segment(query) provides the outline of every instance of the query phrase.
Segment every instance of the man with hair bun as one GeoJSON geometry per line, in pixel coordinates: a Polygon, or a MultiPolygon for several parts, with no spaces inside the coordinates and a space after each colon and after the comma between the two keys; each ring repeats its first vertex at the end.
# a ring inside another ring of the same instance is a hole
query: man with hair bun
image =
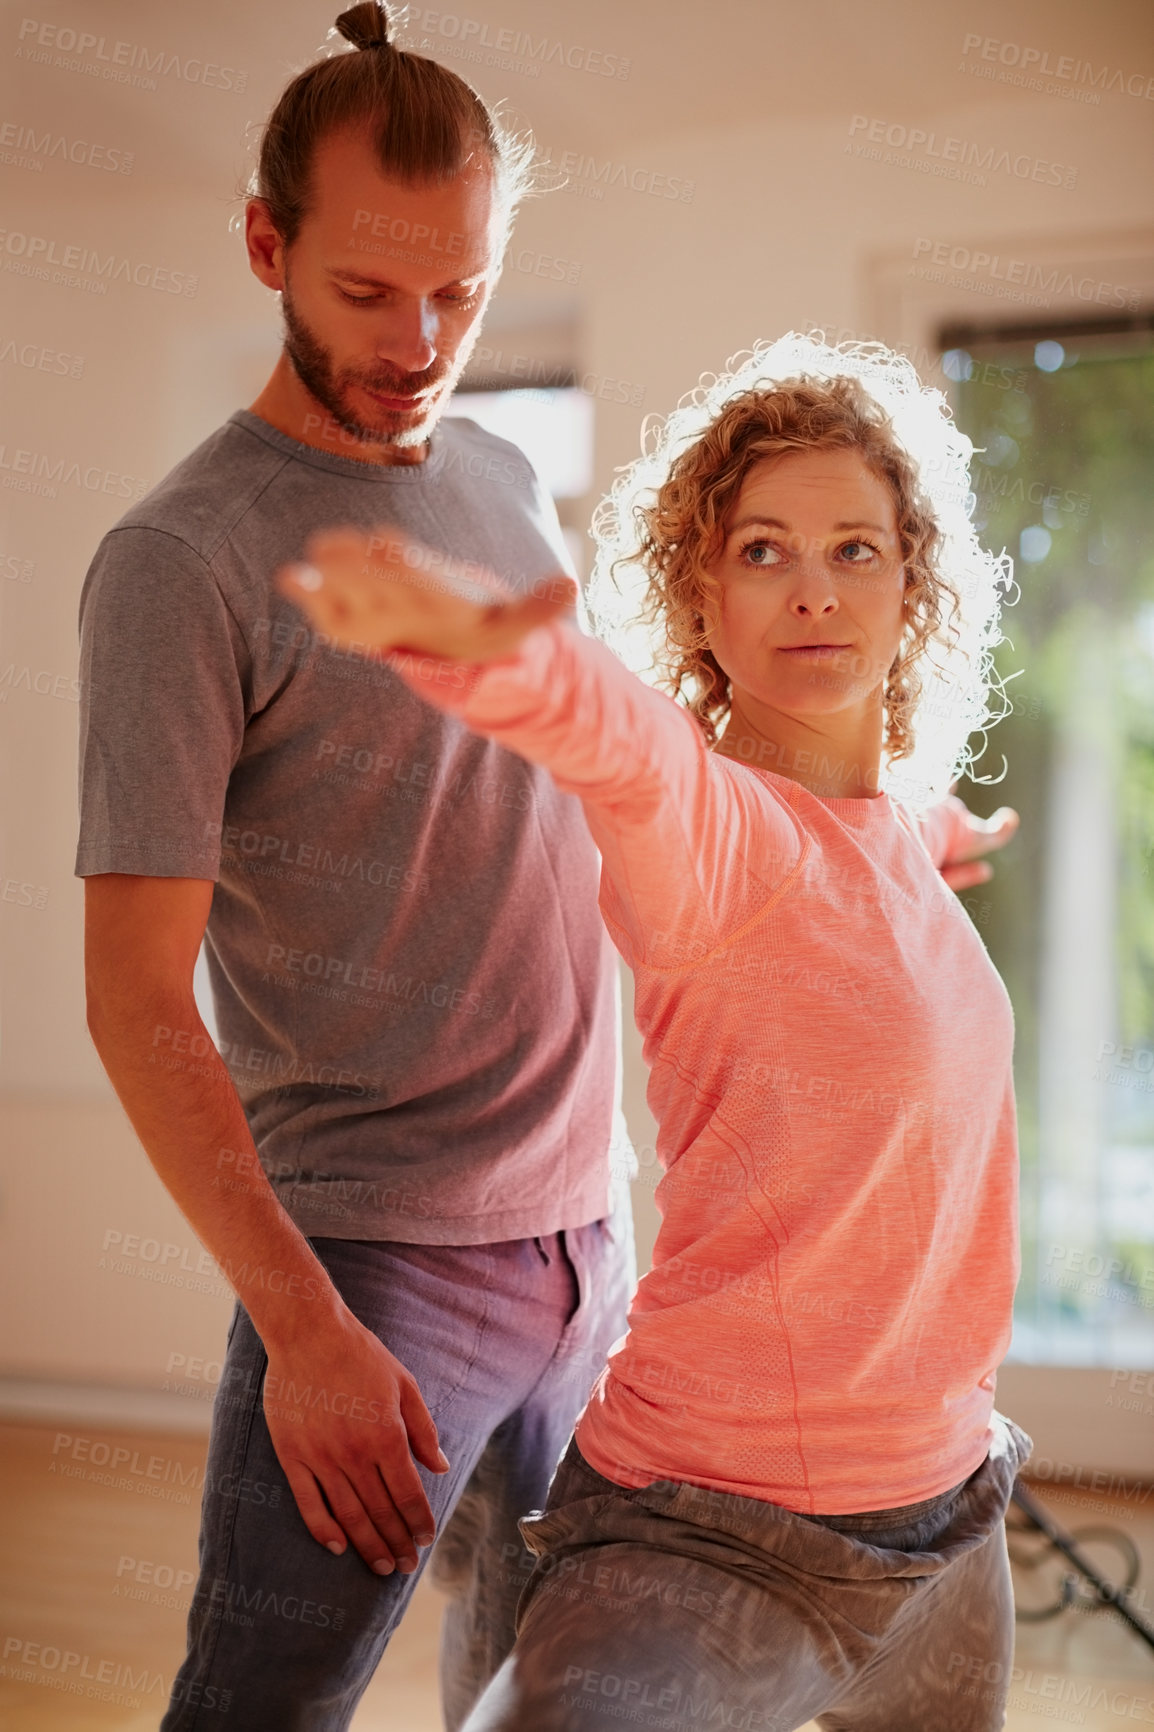
{"type": "Polygon", "coordinates": [[[266,124],[245,213],[249,265],[284,308],[284,348],[261,395],[208,437],[102,539],[88,574],[81,607],[83,686],[79,874],[85,878],[89,1027],[112,1082],[158,1174],[238,1294],[207,1460],[188,1657],[176,1677],[164,1732],[223,1725],[231,1732],[336,1732],[347,1725],[411,1594],[432,1537],[457,1513],[437,1555],[451,1590],[442,1659],[446,1724],[457,1727],[509,1649],[525,1564],[516,1518],[539,1505],[594,1378],[623,1325],[634,1272],[626,1186],[616,1181],[629,1157],[618,1106],[616,965],[597,911],[598,858],[578,805],[538,769],[421,703],[392,668],[350,656],[273,590],[272,574],[329,524],[376,525],[444,548],[447,569],[494,569],[511,592],[527,596],[568,563],[554,509],[521,451],[464,420],[442,418],[475,342],[529,170],[529,154],[455,73],[390,45],[388,11],[370,0],[336,20],[348,44],[291,80],[266,124]],[[203,939],[214,997],[219,1056],[197,1011],[192,974],[203,939]]]}

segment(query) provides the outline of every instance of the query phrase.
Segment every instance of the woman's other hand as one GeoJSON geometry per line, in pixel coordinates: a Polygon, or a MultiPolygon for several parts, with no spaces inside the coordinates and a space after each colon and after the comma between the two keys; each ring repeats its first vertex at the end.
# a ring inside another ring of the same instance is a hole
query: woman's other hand
{"type": "Polygon", "coordinates": [[[949,859],[942,863],[939,871],[946,882],[956,893],[987,881],[993,876],[993,868],[981,857],[1006,845],[1016,833],[1019,826],[1019,815],[1013,808],[1001,807],[985,820],[967,811],[966,839],[954,844],[949,859]]]}

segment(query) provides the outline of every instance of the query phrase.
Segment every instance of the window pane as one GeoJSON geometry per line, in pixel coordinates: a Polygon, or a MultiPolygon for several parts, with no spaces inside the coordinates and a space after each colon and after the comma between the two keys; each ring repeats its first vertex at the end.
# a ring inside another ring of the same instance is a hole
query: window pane
{"type": "Polygon", "coordinates": [[[994,731],[978,773],[1009,769],[987,798],[1021,810],[1022,834],[995,866],[995,879],[965,899],[1014,1000],[1023,1181],[1023,1269],[1012,1356],[1041,1363],[1154,1365],[1154,354],[1141,343],[1103,343],[1059,333],[949,348],[945,361],[958,422],[981,449],[974,462],[975,519],[988,546],[1012,552],[1021,598],[1004,612],[1005,643],[996,655],[1014,710],[994,731]]]}
{"type": "Polygon", "coordinates": [[[458,391],[451,400],[450,414],[470,418],[489,431],[516,444],[525,452],[545,487],[555,500],[581,497],[592,487],[593,399],[577,387],[478,392],[458,391]]]}

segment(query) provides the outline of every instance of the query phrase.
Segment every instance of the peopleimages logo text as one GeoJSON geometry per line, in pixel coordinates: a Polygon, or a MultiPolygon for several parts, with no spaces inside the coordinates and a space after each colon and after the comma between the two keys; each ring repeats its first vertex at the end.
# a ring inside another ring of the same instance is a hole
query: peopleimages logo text
{"type": "Polygon", "coordinates": [[[477,50],[487,50],[495,56],[506,56],[531,64],[535,73],[544,65],[559,66],[608,78],[627,79],[632,61],[620,55],[544,36],[535,40],[529,32],[507,27],[492,30],[489,21],[426,9],[412,11],[405,21],[407,29],[427,32],[438,39],[437,47],[450,42],[469,52],[469,58],[479,58],[477,50]]]}
{"type": "Polygon", "coordinates": [[[846,152],[872,156],[873,160],[893,161],[900,166],[915,166],[921,161],[940,166],[943,173],[952,168],[955,179],[969,172],[1011,174],[1014,178],[1071,189],[1077,184],[1078,168],[1030,155],[949,135],[940,136],[933,130],[856,114],[851,119],[846,152]],[[888,152],[905,152],[904,157],[880,156],[883,145],[888,152]]]}
{"type": "Polygon", "coordinates": [[[917,237],[911,254],[915,260],[927,259],[936,266],[988,277],[993,280],[1037,291],[1047,296],[1069,295],[1085,301],[1136,311],[1140,298],[1138,287],[1111,283],[1089,275],[1077,276],[1071,271],[1011,257],[927,237],[917,237]]]}
{"type": "Polygon", "coordinates": [[[1124,72],[1105,63],[1096,69],[1091,62],[1072,56],[1055,56],[1052,64],[1050,49],[969,33],[964,38],[962,53],[964,60],[974,54],[978,60],[1003,67],[1016,69],[1025,74],[1049,77],[1076,85],[1088,85],[1100,91],[1125,94],[1147,100],[1154,100],[1154,76],[1146,73],[1124,72]]]}
{"type": "Polygon", "coordinates": [[[54,238],[0,228],[0,251],[5,255],[2,268],[44,280],[65,281],[69,284],[90,282],[102,288],[110,281],[123,281],[160,292],[194,297],[197,291],[198,276],[110,252],[103,256],[93,248],[75,244],[61,244],[54,238]],[[49,277],[49,267],[56,267],[57,277],[49,277]]]}
{"type": "Polygon", "coordinates": [[[247,72],[218,63],[124,40],[109,41],[105,36],[48,21],[25,17],[19,25],[17,56],[35,63],[51,64],[148,89],[158,88],[153,74],[224,91],[243,92],[247,83],[247,72]]]}

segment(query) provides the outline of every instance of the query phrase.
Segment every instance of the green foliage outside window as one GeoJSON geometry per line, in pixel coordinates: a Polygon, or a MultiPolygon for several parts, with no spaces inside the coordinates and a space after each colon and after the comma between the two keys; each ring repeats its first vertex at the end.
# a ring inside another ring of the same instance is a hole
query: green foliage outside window
{"type": "Polygon", "coordinates": [[[963,898],[1010,992],[1016,1019],[1016,1065],[1023,1171],[1023,1273],[1018,1315],[1043,1335],[1056,1321],[1093,1328],[1107,1317],[1128,1327],[1154,1324],[1154,1206],[1124,1232],[1115,1222],[1097,1249],[1111,1271],[1105,1283],[1046,1276],[1055,1254],[1039,1237],[1039,1199],[1046,1182],[1047,1150],[1040,1146],[1039,988],[1041,983],[1047,818],[1053,756],[1088,644],[1098,645],[1096,725],[1106,732],[1117,834],[1114,1030],[1102,1032],[1116,1052],[1105,1055],[1106,1139],[1154,1158],[1154,351],[1098,353],[1072,339],[1042,346],[1036,365],[1034,343],[977,345],[947,355],[956,420],[979,448],[972,470],[976,523],[986,545],[1013,554],[1019,597],[1003,614],[1004,643],[995,657],[1014,708],[993,730],[976,776],[1006,774],[996,786],[978,789],[963,781],[958,790],[980,813],[1008,803],[1022,813],[1022,831],[1006,853],[994,859],[995,879],[963,898]],[[970,365],[995,357],[1002,366],[970,365]]]}

